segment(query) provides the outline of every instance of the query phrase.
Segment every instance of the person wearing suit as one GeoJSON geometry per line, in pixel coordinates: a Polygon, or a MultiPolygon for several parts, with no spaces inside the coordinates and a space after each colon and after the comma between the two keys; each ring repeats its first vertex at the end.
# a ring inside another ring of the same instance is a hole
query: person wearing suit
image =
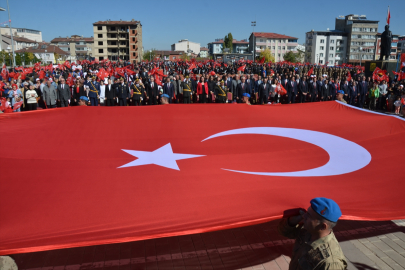
{"type": "Polygon", "coordinates": [[[330,88],[329,82],[327,78],[324,83],[322,85],[320,94],[321,98],[321,101],[327,101],[329,96],[330,88]]]}
{"type": "Polygon", "coordinates": [[[58,96],[58,101],[60,102],[60,106],[63,107],[68,107],[71,97],[70,89],[69,85],[66,84],[64,77],[61,76],[60,84],[57,86],[58,96]]]}
{"type": "Polygon", "coordinates": [[[46,85],[43,88],[43,96],[46,106],[46,108],[55,108],[56,106],[56,100],[58,99],[57,92],[56,88],[52,85],[52,81],[50,80],[48,80],[46,85]]]}
{"type": "Polygon", "coordinates": [[[308,84],[309,88],[309,92],[310,102],[315,102],[317,100],[318,94],[318,90],[316,77],[313,77],[313,81],[308,84]]]}
{"type": "Polygon", "coordinates": [[[73,98],[76,105],[78,105],[81,96],[86,96],[87,98],[87,93],[84,89],[83,84],[82,86],[79,80],[78,81],[77,79],[76,84],[73,88],[73,98]]]}
{"type": "Polygon", "coordinates": [[[236,100],[238,100],[238,92],[237,90],[238,86],[240,83],[241,82],[240,79],[239,75],[237,75],[236,74],[235,79],[232,80],[232,84],[231,88],[228,89],[231,89],[232,94],[232,98],[233,98],[232,102],[236,100]]]}
{"type": "Polygon", "coordinates": [[[351,81],[353,82],[349,85],[350,93],[350,100],[349,104],[353,106],[355,105],[355,100],[359,92],[358,90],[358,86],[356,81],[351,81]]]}
{"type": "Polygon", "coordinates": [[[147,99],[149,105],[156,105],[159,97],[159,93],[158,86],[156,82],[154,82],[154,77],[151,76],[150,78],[150,82],[146,84],[147,94],[146,100],[147,99]]]}
{"type": "Polygon", "coordinates": [[[317,89],[318,97],[320,101],[324,99],[321,98],[323,97],[322,94],[324,90],[323,87],[324,89],[324,82],[323,82],[321,77],[319,77],[316,83],[317,83],[317,89]]]}
{"type": "Polygon", "coordinates": [[[88,89],[89,87],[89,91],[88,95],[90,99],[91,105],[92,106],[98,106],[98,100],[100,93],[100,86],[98,82],[96,82],[96,78],[94,75],[92,78],[92,81],[88,81],[87,84],[88,89]]]}
{"type": "Polygon", "coordinates": [[[298,91],[297,82],[295,81],[293,77],[291,77],[290,81],[288,81],[287,85],[287,89],[288,103],[295,103],[296,95],[297,97],[298,91]]]}
{"type": "Polygon", "coordinates": [[[242,76],[241,81],[237,86],[237,95],[236,100],[237,98],[237,103],[241,103],[243,98],[243,94],[246,93],[248,93],[250,96],[249,92],[250,93],[249,85],[246,82],[246,80],[244,76],[242,76]]]}
{"type": "Polygon", "coordinates": [[[300,103],[304,103],[306,100],[308,93],[308,85],[306,76],[305,76],[300,80],[299,84],[300,94],[300,103]]]}
{"type": "Polygon", "coordinates": [[[205,81],[205,77],[201,76],[200,82],[198,82],[197,87],[197,93],[199,96],[199,103],[206,103],[206,99],[208,98],[208,93],[209,91],[208,86],[208,82],[205,81]]]}
{"type": "Polygon", "coordinates": [[[172,103],[174,96],[174,88],[173,84],[170,80],[170,78],[168,78],[167,77],[166,82],[163,86],[163,91],[165,95],[166,93],[169,97],[169,104],[172,103]]]}
{"type": "Polygon", "coordinates": [[[145,85],[146,82],[148,77],[148,73],[146,68],[144,68],[142,73],[141,71],[140,74],[142,80],[145,85]]]}
{"type": "Polygon", "coordinates": [[[368,94],[369,90],[368,82],[366,81],[366,77],[364,76],[363,75],[362,80],[358,85],[359,90],[358,97],[358,107],[363,108],[363,107],[365,103],[366,95],[368,94]]]}
{"type": "Polygon", "coordinates": [[[258,87],[259,100],[259,104],[267,104],[269,96],[270,90],[271,90],[271,86],[268,82],[268,80],[266,76],[263,81],[258,87]]]}
{"type": "Polygon", "coordinates": [[[346,102],[349,101],[350,96],[350,92],[349,83],[346,79],[345,81],[341,83],[340,89],[343,90],[345,94],[344,93],[344,98],[346,102]]]}
{"type": "Polygon", "coordinates": [[[111,79],[108,79],[108,84],[105,85],[105,106],[114,106],[114,101],[116,97],[116,91],[115,87],[112,83],[111,79]]]}
{"type": "Polygon", "coordinates": [[[125,79],[121,77],[120,79],[120,83],[117,85],[116,92],[117,90],[118,104],[120,106],[127,106],[127,103],[130,97],[130,90],[128,84],[123,80],[125,79]]]}

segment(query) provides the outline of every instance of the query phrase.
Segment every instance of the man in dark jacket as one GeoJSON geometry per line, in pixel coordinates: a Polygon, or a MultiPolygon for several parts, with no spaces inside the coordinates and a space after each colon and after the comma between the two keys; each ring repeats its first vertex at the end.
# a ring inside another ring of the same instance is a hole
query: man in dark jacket
{"type": "Polygon", "coordinates": [[[154,77],[150,77],[150,82],[145,84],[146,88],[147,95],[146,100],[147,98],[148,105],[156,105],[159,97],[158,89],[158,85],[157,84],[154,80],[154,77]]]}
{"type": "Polygon", "coordinates": [[[111,79],[108,79],[108,83],[109,84],[105,85],[105,105],[108,106],[114,106],[114,101],[116,98],[117,91],[116,90],[116,86],[113,84],[112,83],[111,79]]]}
{"type": "Polygon", "coordinates": [[[130,97],[130,90],[128,84],[123,80],[125,79],[121,77],[120,79],[120,83],[117,85],[117,89],[118,105],[121,106],[126,106],[128,101],[130,97]]]}

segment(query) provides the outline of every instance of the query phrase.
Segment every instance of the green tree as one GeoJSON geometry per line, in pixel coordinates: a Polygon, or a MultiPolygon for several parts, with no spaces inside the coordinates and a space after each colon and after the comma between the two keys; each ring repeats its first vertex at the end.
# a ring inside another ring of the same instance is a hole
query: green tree
{"type": "Polygon", "coordinates": [[[288,61],[294,63],[300,62],[301,58],[299,53],[295,53],[291,51],[290,51],[286,53],[283,58],[284,58],[285,61],[288,61]]]}
{"type": "Polygon", "coordinates": [[[263,59],[261,58],[265,57],[265,62],[275,62],[275,58],[272,54],[270,49],[268,48],[265,49],[260,52],[259,59],[257,60],[263,59]]]}
{"type": "Polygon", "coordinates": [[[231,33],[227,33],[229,34],[225,36],[224,39],[223,49],[224,49],[228,48],[231,53],[233,51],[232,46],[233,41],[233,37],[231,33]]]}
{"type": "Polygon", "coordinates": [[[144,52],[143,56],[143,60],[147,60],[148,61],[152,60],[153,61],[155,57],[156,53],[155,54],[156,49],[151,49],[153,50],[148,50],[144,52]]]}
{"type": "Polygon", "coordinates": [[[184,61],[187,60],[191,59],[190,58],[187,54],[188,53],[183,53],[182,55],[181,53],[180,59],[184,61]]]}

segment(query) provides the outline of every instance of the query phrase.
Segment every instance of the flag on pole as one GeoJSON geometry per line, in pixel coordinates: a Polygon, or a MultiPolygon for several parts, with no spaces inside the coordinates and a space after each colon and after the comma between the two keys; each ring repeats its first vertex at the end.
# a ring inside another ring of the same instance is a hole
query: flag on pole
{"type": "Polygon", "coordinates": [[[390,17],[391,19],[389,7],[388,5],[387,19],[387,25],[391,24],[390,23],[390,17]]]}

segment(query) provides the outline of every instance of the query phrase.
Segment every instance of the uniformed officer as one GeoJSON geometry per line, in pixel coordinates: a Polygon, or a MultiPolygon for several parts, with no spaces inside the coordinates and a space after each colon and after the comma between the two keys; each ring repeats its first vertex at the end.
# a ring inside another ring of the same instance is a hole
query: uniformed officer
{"type": "Polygon", "coordinates": [[[215,87],[215,91],[216,99],[218,103],[226,103],[227,97],[227,88],[224,84],[224,82],[225,81],[221,80],[219,85],[216,85],[215,87]]]}
{"type": "Polygon", "coordinates": [[[193,89],[191,81],[189,80],[189,76],[186,76],[186,79],[182,82],[183,94],[183,103],[191,103],[191,98],[193,94],[193,89]]]}
{"type": "Polygon", "coordinates": [[[347,262],[339,244],[332,230],[342,213],[337,203],[330,199],[318,197],[311,200],[311,205],[306,212],[301,211],[299,215],[282,219],[278,227],[279,231],[282,235],[291,239],[296,239],[290,264],[288,269],[333,269],[338,270],[347,268],[347,262]]]}
{"type": "Polygon", "coordinates": [[[138,79],[136,79],[134,84],[131,86],[132,94],[131,98],[134,106],[140,106],[141,104],[141,99],[143,99],[143,95],[144,91],[145,91],[143,87],[140,83],[140,80],[138,79]]]}
{"type": "Polygon", "coordinates": [[[91,106],[98,106],[98,102],[100,91],[100,86],[98,82],[97,83],[96,78],[94,75],[92,78],[92,81],[88,81],[86,85],[88,86],[89,90],[89,92],[88,97],[90,98],[91,106]]]}
{"type": "Polygon", "coordinates": [[[125,83],[124,78],[120,77],[120,82],[117,86],[117,90],[118,104],[120,106],[127,106],[127,102],[130,97],[130,91],[127,83],[125,83]]]}

